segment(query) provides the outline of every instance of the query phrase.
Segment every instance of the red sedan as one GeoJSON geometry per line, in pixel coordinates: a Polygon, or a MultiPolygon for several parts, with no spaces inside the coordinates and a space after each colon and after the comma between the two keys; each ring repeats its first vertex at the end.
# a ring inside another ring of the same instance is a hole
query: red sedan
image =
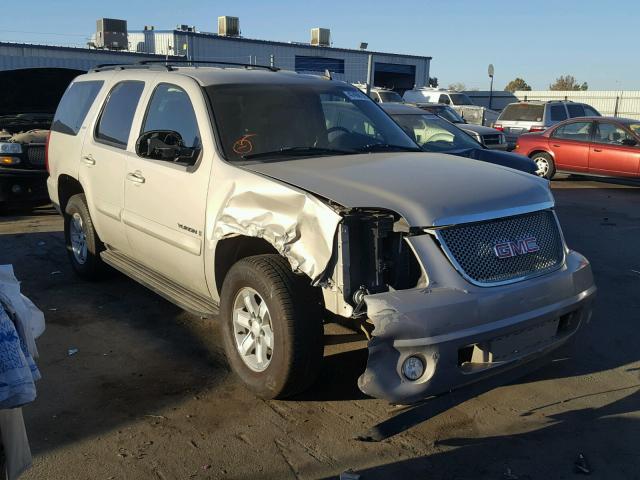
{"type": "Polygon", "coordinates": [[[640,177],[640,120],[603,117],[582,117],[568,120],[557,124],[542,133],[526,134],[519,136],[515,152],[528,156],[536,162],[538,175],[550,180],[557,171],[595,175],[622,177],[640,177]]]}

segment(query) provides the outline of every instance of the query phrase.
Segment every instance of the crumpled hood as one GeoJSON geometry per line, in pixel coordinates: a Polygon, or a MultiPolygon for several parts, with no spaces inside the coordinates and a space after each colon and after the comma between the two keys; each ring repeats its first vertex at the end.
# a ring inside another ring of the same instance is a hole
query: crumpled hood
{"type": "Polygon", "coordinates": [[[403,216],[411,226],[419,227],[435,226],[505,216],[505,210],[516,212],[522,208],[529,211],[552,206],[553,200],[547,181],[526,173],[473,160],[444,154],[426,153],[378,153],[353,155],[308,158],[277,162],[248,164],[244,168],[282,181],[334,201],[345,207],[378,208],[391,210],[403,216]]]}

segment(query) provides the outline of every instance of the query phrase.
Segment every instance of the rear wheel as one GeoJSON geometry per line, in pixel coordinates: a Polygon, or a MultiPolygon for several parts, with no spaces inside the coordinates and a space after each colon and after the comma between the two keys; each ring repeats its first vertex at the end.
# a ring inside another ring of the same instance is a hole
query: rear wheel
{"type": "Polygon", "coordinates": [[[555,173],[555,165],[552,157],[547,153],[543,152],[539,152],[532,155],[531,158],[536,164],[536,173],[538,176],[551,180],[555,173]]]}
{"type": "Polygon", "coordinates": [[[318,291],[310,286],[308,278],[293,273],[287,261],[279,255],[257,255],[240,260],[229,271],[224,281],[221,294],[221,313],[224,347],[231,368],[252,391],[262,398],[283,398],[302,391],[313,383],[319,370],[323,354],[323,334],[321,298],[318,291]]]}
{"type": "Polygon", "coordinates": [[[104,265],[100,257],[100,252],[104,250],[104,246],[100,240],[91,219],[84,194],[77,194],[70,198],[65,209],[64,226],[66,249],[73,268],[79,276],[90,280],[94,280],[100,277],[104,270],[104,265]]]}

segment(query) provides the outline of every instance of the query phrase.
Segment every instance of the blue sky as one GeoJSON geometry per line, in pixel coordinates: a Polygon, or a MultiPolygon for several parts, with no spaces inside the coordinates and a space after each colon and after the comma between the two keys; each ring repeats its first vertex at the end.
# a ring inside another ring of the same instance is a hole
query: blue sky
{"type": "Polygon", "coordinates": [[[354,48],[363,40],[373,50],[433,56],[431,75],[439,78],[441,85],[462,81],[468,88],[488,89],[487,64],[495,64],[495,88],[501,89],[516,76],[522,77],[535,89],[545,89],[558,75],[573,74],[580,82],[587,81],[591,89],[640,89],[640,68],[637,57],[637,39],[639,8],[637,2],[622,0],[607,2],[584,0],[502,2],[498,1],[462,0],[407,2],[374,1],[356,2],[325,0],[318,2],[290,1],[167,1],[163,0],[139,1],[35,0],[18,2],[6,0],[0,16],[0,40],[60,44],[83,44],[95,28],[95,20],[100,17],[122,18],[128,21],[129,29],[139,29],[147,23],[159,29],[169,29],[178,24],[195,25],[200,31],[215,31],[218,15],[240,16],[242,33],[245,37],[285,41],[308,41],[310,28],[317,26],[331,28],[333,46],[354,48]]]}

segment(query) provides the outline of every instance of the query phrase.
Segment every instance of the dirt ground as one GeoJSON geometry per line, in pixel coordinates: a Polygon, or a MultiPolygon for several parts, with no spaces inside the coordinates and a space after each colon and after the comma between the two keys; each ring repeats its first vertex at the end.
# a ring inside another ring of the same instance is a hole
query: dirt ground
{"type": "Polygon", "coordinates": [[[38,400],[24,409],[35,464],[23,479],[238,479],[242,478],[309,479],[334,478],[351,467],[365,479],[574,479],[574,461],[582,452],[593,469],[592,478],[621,479],[640,478],[640,353],[638,328],[640,317],[640,187],[609,182],[569,178],[553,182],[558,210],[568,244],[591,259],[599,289],[593,321],[582,330],[575,344],[558,352],[551,363],[505,386],[482,386],[409,408],[400,408],[361,395],[355,383],[367,360],[362,337],[336,325],[327,325],[325,361],[321,377],[312,390],[290,401],[263,401],[248,393],[229,372],[224,359],[216,322],[193,317],[118,273],[99,283],[86,283],[73,275],[64,250],[61,219],[50,208],[0,218],[0,263],[12,263],[25,293],[46,313],[47,331],[38,341],[43,378],[38,385],[38,400]],[[368,431],[386,439],[369,443],[356,439],[368,431]]]}

